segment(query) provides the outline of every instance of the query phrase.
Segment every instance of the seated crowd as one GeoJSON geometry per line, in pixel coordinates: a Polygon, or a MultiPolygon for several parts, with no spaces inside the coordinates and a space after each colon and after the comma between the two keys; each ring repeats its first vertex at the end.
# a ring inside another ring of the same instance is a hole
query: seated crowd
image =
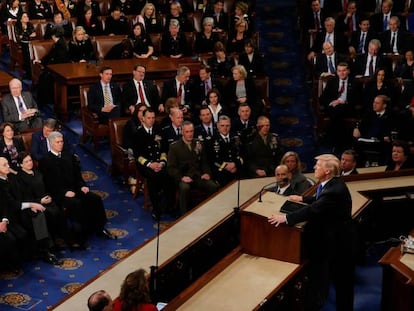
{"type": "Polygon", "coordinates": [[[414,80],[413,63],[414,40],[412,25],[414,6],[405,6],[405,1],[346,1],[324,1],[312,0],[310,6],[306,8],[301,18],[305,52],[310,65],[313,82],[313,105],[318,121],[318,130],[320,135],[326,138],[327,143],[337,154],[350,147],[359,153],[359,165],[373,166],[386,164],[392,149],[392,141],[399,140],[408,143],[410,153],[414,154],[414,131],[412,126],[414,119],[414,80]]]}

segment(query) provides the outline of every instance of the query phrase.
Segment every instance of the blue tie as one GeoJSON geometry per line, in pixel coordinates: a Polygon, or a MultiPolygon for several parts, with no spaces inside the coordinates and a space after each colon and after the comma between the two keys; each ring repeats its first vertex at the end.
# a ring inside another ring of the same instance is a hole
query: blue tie
{"type": "Polygon", "coordinates": [[[365,38],[366,34],[364,33],[363,32],[361,39],[359,43],[358,49],[358,53],[362,53],[365,45],[365,38]]]}
{"type": "Polygon", "coordinates": [[[317,189],[316,195],[316,199],[318,199],[322,190],[323,187],[322,184],[319,184],[318,188],[317,189]]]}
{"type": "Polygon", "coordinates": [[[388,26],[388,16],[385,16],[383,23],[383,31],[386,31],[388,26]]]}
{"type": "Polygon", "coordinates": [[[335,73],[335,69],[332,61],[332,57],[330,56],[328,56],[328,65],[330,73],[334,74],[335,73]]]}

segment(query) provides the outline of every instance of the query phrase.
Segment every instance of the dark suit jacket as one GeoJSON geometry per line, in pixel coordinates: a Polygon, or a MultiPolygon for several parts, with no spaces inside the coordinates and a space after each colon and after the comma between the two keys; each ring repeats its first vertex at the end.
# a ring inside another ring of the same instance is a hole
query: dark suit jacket
{"type": "MultiPolygon", "coordinates": [[[[307,32],[311,29],[316,29],[315,20],[315,13],[310,8],[306,10],[306,11],[303,18],[303,30],[307,32]]],[[[321,7],[320,16],[320,30],[324,30],[324,21],[327,16],[324,9],[322,8],[321,7]]]]}
{"type": "Polygon", "coordinates": [[[190,53],[192,52],[188,51],[187,44],[187,40],[185,35],[181,30],[178,34],[176,39],[175,39],[171,36],[169,32],[165,32],[162,37],[161,44],[161,51],[163,55],[169,56],[173,55],[173,56],[181,54],[185,56],[192,54],[190,53]]]}
{"type": "Polygon", "coordinates": [[[33,159],[38,161],[42,158],[48,153],[47,144],[46,140],[48,139],[43,136],[43,132],[42,130],[38,130],[38,131],[32,133],[31,151],[31,155],[33,159]]]}
{"type": "MultiPolygon", "coordinates": [[[[360,29],[358,30],[353,32],[351,37],[349,46],[355,47],[354,48],[357,53],[358,53],[359,46],[361,37],[361,31],[360,29]]],[[[367,52],[368,52],[368,47],[370,40],[378,38],[378,36],[375,32],[371,31],[368,31],[366,34],[365,42],[364,47],[364,51],[367,52]]]]}
{"type": "Polygon", "coordinates": [[[68,47],[64,38],[60,38],[56,43],[54,43],[51,49],[48,54],[43,57],[41,61],[43,65],[54,64],[68,63],[71,62],[68,50],[68,47]]]}
{"type": "MultiPolygon", "coordinates": [[[[384,32],[384,15],[381,13],[375,13],[377,14],[373,14],[370,18],[370,29],[376,33],[380,33],[384,32]]],[[[390,16],[396,16],[399,18],[400,22],[400,30],[405,30],[405,25],[406,21],[405,18],[400,15],[394,13],[396,12],[392,11],[390,16]]]]}
{"type": "MultiPolygon", "coordinates": [[[[358,55],[354,63],[352,70],[352,74],[353,76],[360,75],[364,75],[366,66],[367,65],[368,53],[364,53],[366,54],[362,54],[358,55]]],[[[374,71],[378,70],[378,68],[384,68],[386,72],[386,76],[390,74],[391,72],[391,63],[388,58],[384,57],[381,55],[377,55],[376,61],[374,66],[375,70],[374,71]]]]}
{"type": "Polygon", "coordinates": [[[191,152],[182,139],[181,139],[171,145],[168,154],[167,170],[170,176],[172,176],[177,183],[180,182],[183,176],[188,176],[194,179],[199,179],[202,175],[206,173],[211,176],[211,172],[207,161],[207,157],[204,148],[201,148],[201,151],[197,154],[195,151],[196,145],[201,143],[193,139],[191,152]]]}
{"type": "MultiPolygon", "coordinates": [[[[206,99],[206,92],[205,83],[198,77],[196,77],[194,81],[191,83],[190,88],[191,92],[192,100],[191,100],[197,108],[200,108],[203,103],[206,99]]],[[[212,90],[214,88],[218,90],[220,95],[222,96],[223,94],[223,86],[221,82],[216,79],[212,77],[211,80],[211,86],[212,90]]]]}
{"type": "MultiPolygon", "coordinates": [[[[326,55],[325,54],[321,54],[316,58],[316,62],[314,68],[315,78],[319,78],[322,73],[327,72],[328,72],[328,60],[326,55]]],[[[334,59],[333,63],[335,70],[332,74],[336,74],[336,69],[338,64],[344,60],[338,53],[334,53],[334,59]]]]}
{"type": "MultiPolygon", "coordinates": [[[[2,99],[1,104],[4,122],[9,122],[13,123],[20,122],[19,118],[19,114],[14,100],[11,94],[5,94],[2,99]]],[[[27,109],[33,108],[38,109],[38,107],[35,101],[30,92],[24,91],[21,94],[22,97],[27,109]]]]}
{"type": "MultiPolygon", "coordinates": [[[[343,54],[347,54],[348,52],[348,46],[347,41],[344,35],[338,31],[334,31],[334,48],[337,53],[343,54]]],[[[322,46],[325,41],[326,32],[324,31],[319,33],[318,33],[316,37],[313,45],[311,49],[311,51],[315,52],[316,53],[321,53],[322,51],[322,46]]]]}
{"type": "Polygon", "coordinates": [[[211,17],[214,19],[214,23],[213,28],[216,29],[220,29],[226,31],[228,31],[229,27],[229,23],[228,14],[227,15],[224,11],[220,12],[218,19],[219,19],[217,22],[217,16],[216,18],[214,10],[212,10],[207,12],[203,15],[203,19],[206,17],[211,17]]]}
{"type": "Polygon", "coordinates": [[[166,125],[163,129],[162,127],[162,137],[163,143],[162,141],[163,150],[164,152],[168,152],[169,148],[170,145],[181,138],[181,133],[179,137],[171,124],[167,126],[166,125]]]}
{"type": "MultiPolygon", "coordinates": [[[[396,35],[397,41],[397,49],[399,54],[404,54],[409,47],[410,49],[410,45],[406,42],[410,40],[409,39],[407,35],[404,31],[400,30],[399,30],[396,35]]],[[[392,34],[390,30],[386,30],[388,31],[383,32],[380,37],[381,45],[381,50],[380,48],[381,53],[393,53],[391,43],[392,34]]]]}
{"type": "MultiPolygon", "coordinates": [[[[161,98],[161,103],[165,103],[168,98],[172,97],[176,98],[177,96],[177,92],[178,92],[175,78],[173,78],[164,81],[163,86],[161,98]]],[[[193,109],[192,101],[191,103],[192,97],[190,87],[190,83],[186,83],[185,85],[184,83],[184,90],[185,94],[184,99],[185,100],[184,105],[191,110],[193,109]]]]}
{"type": "Polygon", "coordinates": [[[251,63],[250,61],[247,54],[244,52],[239,55],[239,64],[244,66],[248,74],[248,77],[253,78],[259,75],[265,75],[265,63],[264,58],[259,52],[255,51],[253,54],[253,57],[251,63]]]}
{"type": "MultiPolygon", "coordinates": [[[[99,80],[99,82],[92,85],[89,89],[87,97],[88,97],[88,108],[92,111],[99,114],[101,113],[101,109],[104,105],[104,96],[102,86],[100,82],[99,80]]],[[[110,89],[112,96],[114,106],[115,105],[120,105],[121,91],[120,87],[114,82],[110,82],[110,89]]]]}
{"type": "Polygon", "coordinates": [[[86,185],[82,177],[79,164],[75,159],[72,153],[63,151],[60,158],[49,152],[39,161],[39,168],[43,175],[46,188],[58,205],[61,205],[67,191],[72,191],[79,194],[81,188],[86,185]]]}
{"type": "MultiPolygon", "coordinates": [[[[135,106],[138,101],[138,93],[137,89],[133,80],[129,80],[123,85],[121,97],[120,101],[123,112],[127,111],[130,106],[135,106]]],[[[147,80],[143,80],[143,91],[152,109],[157,111],[160,103],[160,98],[157,86],[154,85],[151,81],[147,80]]]]}
{"type": "Polygon", "coordinates": [[[318,198],[315,196],[307,196],[303,197],[303,202],[310,205],[286,215],[288,225],[294,225],[300,222],[307,221],[305,228],[305,234],[307,234],[307,238],[309,250],[312,257],[317,257],[326,256],[327,252],[343,253],[350,257],[349,251],[351,247],[350,243],[352,240],[349,233],[351,224],[351,218],[352,202],[349,190],[341,177],[334,177],[325,184],[318,198]]]}

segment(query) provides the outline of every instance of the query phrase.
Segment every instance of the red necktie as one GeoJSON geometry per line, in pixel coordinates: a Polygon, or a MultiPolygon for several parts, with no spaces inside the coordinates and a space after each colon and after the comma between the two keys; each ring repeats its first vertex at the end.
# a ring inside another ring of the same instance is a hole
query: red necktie
{"type": "Polygon", "coordinates": [[[179,105],[181,105],[182,97],[182,90],[183,92],[182,88],[183,84],[181,82],[177,93],[177,101],[179,105]]]}
{"type": "Polygon", "coordinates": [[[348,24],[349,28],[349,32],[352,32],[353,30],[353,17],[352,15],[349,19],[348,24]]]}
{"type": "Polygon", "coordinates": [[[146,104],[145,101],[145,99],[141,85],[141,84],[142,83],[138,82],[138,90],[140,101],[142,104],[146,104]]]}
{"type": "Polygon", "coordinates": [[[317,11],[315,14],[315,27],[318,32],[319,32],[321,27],[320,26],[320,21],[317,11]]]}
{"type": "Polygon", "coordinates": [[[338,98],[342,95],[345,89],[345,81],[342,81],[341,84],[340,88],[338,92],[338,98]]]}
{"type": "Polygon", "coordinates": [[[343,0],[343,10],[346,11],[347,9],[347,0],[343,0]]]}

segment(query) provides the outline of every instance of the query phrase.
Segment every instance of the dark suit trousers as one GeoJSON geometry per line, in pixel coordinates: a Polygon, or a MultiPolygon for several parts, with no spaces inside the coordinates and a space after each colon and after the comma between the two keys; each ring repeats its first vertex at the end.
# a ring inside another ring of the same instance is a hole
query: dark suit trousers
{"type": "Polygon", "coordinates": [[[119,117],[121,116],[121,110],[119,107],[115,107],[110,111],[112,112],[100,112],[98,113],[99,123],[102,124],[108,124],[109,120],[109,119],[119,117]]]}
{"type": "Polygon", "coordinates": [[[200,190],[204,194],[209,196],[218,190],[218,185],[214,181],[210,180],[203,180],[200,178],[194,178],[192,183],[188,184],[180,181],[178,186],[179,188],[179,205],[180,213],[183,214],[192,207],[189,207],[189,198],[191,189],[195,189],[200,190]]]}
{"type": "MultiPolygon", "coordinates": [[[[65,197],[63,200],[62,206],[67,209],[68,217],[80,225],[81,227],[82,234],[86,235],[86,234],[94,232],[98,233],[103,229],[105,224],[107,220],[103,203],[100,197],[96,194],[92,192],[85,193],[81,192],[82,193],[77,193],[75,197],[71,198],[65,197]]],[[[87,238],[84,235],[83,238],[87,238]]]]}

